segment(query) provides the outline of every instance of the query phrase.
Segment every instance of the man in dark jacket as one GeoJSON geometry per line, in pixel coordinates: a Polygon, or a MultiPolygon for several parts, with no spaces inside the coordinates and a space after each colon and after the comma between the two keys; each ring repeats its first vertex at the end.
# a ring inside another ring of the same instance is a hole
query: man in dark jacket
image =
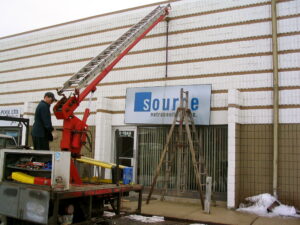
{"type": "Polygon", "coordinates": [[[50,106],[54,101],[58,101],[55,98],[54,94],[52,92],[48,92],[44,94],[44,99],[40,101],[40,102],[37,107],[35,113],[34,122],[32,132],[32,136],[34,148],[36,150],[50,150],[49,145],[49,141],[53,141],[52,131],[54,130],[51,120],[50,106]]]}

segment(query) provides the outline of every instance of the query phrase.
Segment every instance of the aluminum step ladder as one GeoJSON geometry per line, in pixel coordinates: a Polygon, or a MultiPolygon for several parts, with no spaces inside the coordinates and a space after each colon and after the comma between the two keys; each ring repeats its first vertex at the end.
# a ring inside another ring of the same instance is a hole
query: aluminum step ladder
{"type": "Polygon", "coordinates": [[[119,38],[88,63],[63,84],[63,87],[56,92],[61,95],[66,91],[73,91],[74,89],[79,90],[87,85],[92,80],[109,66],[116,58],[140,36],[144,32],[151,27],[151,26],[158,18],[166,13],[170,7],[169,3],[167,6],[159,6],[157,7],[139,22],[131,28],[119,38]]]}

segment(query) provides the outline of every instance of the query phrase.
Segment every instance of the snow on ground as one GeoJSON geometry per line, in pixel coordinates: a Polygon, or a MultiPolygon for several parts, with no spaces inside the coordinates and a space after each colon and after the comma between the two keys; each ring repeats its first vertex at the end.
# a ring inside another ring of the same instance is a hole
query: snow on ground
{"type": "Polygon", "coordinates": [[[128,215],[130,216],[125,217],[133,220],[140,221],[146,223],[153,223],[162,222],[164,221],[164,217],[155,216],[149,217],[147,217],[139,215],[128,215]]]}
{"type": "Polygon", "coordinates": [[[267,193],[258,195],[246,198],[247,201],[251,202],[251,205],[249,206],[241,204],[237,211],[252,213],[262,216],[272,217],[273,216],[282,216],[299,217],[300,219],[300,215],[297,215],[296,209],[292,206],[289,206],[281,204],[275,197],[267,193]],[[279,204],[279,206],[273,207],[272,212],[268,212],[267,208],[271,206],[271,204],[275,202],[276,200],[279,204]]]}
{"type": "Polygon", "coordinates": [[[112,217],[116,215],[114,212],[104,211],[104,212],[103,216],[106,217],[112,217]]]}

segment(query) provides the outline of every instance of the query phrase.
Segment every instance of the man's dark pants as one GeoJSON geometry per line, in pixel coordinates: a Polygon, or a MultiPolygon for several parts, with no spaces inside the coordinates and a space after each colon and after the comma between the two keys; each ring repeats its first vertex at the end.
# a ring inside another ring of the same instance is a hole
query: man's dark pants
{"type": "Polygon", "coordinates": [[[35,150],[50,150],[49,143],[49,142],[48,138],[44,137],[40,137],[32,136],[33,144],[35,150]]]}

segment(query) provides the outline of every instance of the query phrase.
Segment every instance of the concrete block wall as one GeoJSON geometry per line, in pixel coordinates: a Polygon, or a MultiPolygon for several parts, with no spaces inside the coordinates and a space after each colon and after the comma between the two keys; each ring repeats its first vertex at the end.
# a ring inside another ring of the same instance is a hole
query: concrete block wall
{"type": "MultiPolygon", "coordinates": [[[[270,1],[201,1],[173,2],[169,26],[169,66],[168,72],[169,80],[165,80],[164,84],[173,85],[195,83],[212,83],[214,91],[227,90],[232,88],[243,89],[272,87],[271,71],[272,63],[270,52],[271,48],[270,1]],[[266,71],[258,73],[251,74],[251,71],[266,71]],[[198,76],[191,80],[190,76],[198,76]],[[239,72],[244,74],[231,75],[239,72]]],[[[21,35],[1,39],[1,86],[5,96],[1,103],[5,104],[39,100],[41,95],[45,89],[53,90],[57,88],[73,73],[83,66],[89,59],[97,54],[143,16],[154,7],[146,7],[141,9],[103,16],[93,18],[21,35]],[[20,96],[16,91],[25,93],[20,96]]],[[[119,96],[125,96],[125,90],[132,85],[127,82],[135,82],[133,86],[153,86],[162,85],[152,80],[165,78],[165,51],[156,49],[164,48],[166,43],[165,33],[166,29],[166,22],[162,22],[126,56],[102,82],[113,84],[107,85],[108,91],[102,86],[96,95],[100,97],[119,96]],[[122,83],[123,88],[110,89],[116,82],[122,83]]],[[[279,51],[295,50],[299,48],[299,35],[285,35],[297,31],[298,21],[297,15],[300,11],[298,1],[288,2],[278,2],[278,20],[279,44],[279,51]]],[[[281,68],[299,68],[299,52],[294,52],[281,54],[279,60],[281,68]]],[[[295,71],[281,72],[280,81],[284,86],[299,85],[299,71],[295,71]]],[[[263,104],[270,104],[260,102],[262,98],[258,97],[246,102],[244,106],[255,106],[263,104]]],[[[213,97],[212,105],[217,108],[223,108],[226,101],[214,100],[218,97],[213,97]]],[[[221,99],[225,99],[228,93],[224,92],[221,99]]],[[[289,105],[298,103],[290,99],[289,105]]],[[[228,123],[225,119],[217,123],[228,123]]],[[[250,94],[261,93],[250,91],[250,94]]],[[[84,107],[80,107],[79,111],[83,111],[84,107]]],[[[245,120],[251,123],[253,119],[245,120]]],[[[250,110],[246,114],[253,114],[250,110]]]]}
{"type": "MultiPolygon", "coordinates": [[[[235,181],[239,185],[235,192],[234,196],[238,201],[235,207],[248,196],[252,196],[264,193],[273,193],[273,124],[239,124],[240,130],[235,134],[239,136],[240,144],[239,142],[235,148],[240,150],[236,152],[236,156],[240,158],[240,164],[236,169],[235,173],[238,174],[235,181]]],[[[299,176],[300,144],[299,136],[300,138],[300,123],[296,124],[279,124],[279,138],[278,177],[278,199],[284,204],[291,205],[296,208],[300,208],[300,188],[299,190],[300,181],[299,176]]]]}

